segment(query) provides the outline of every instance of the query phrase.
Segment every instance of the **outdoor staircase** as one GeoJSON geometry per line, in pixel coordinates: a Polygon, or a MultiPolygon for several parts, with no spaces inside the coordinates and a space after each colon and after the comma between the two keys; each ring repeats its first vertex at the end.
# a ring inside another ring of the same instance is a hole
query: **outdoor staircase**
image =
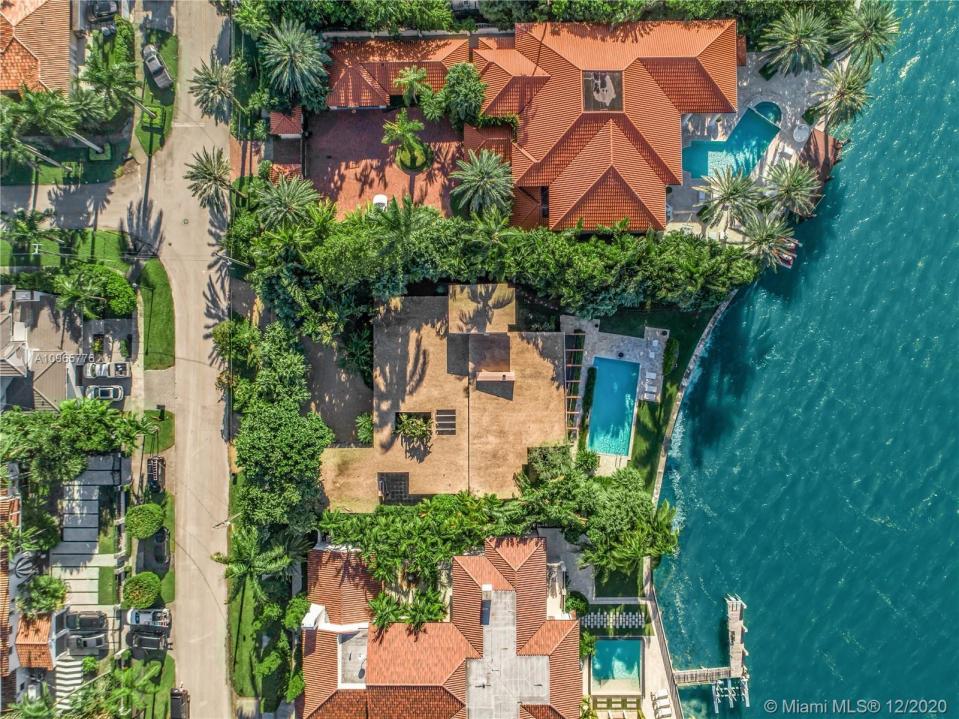
{"type": "Polygon", "coordinates": [[[55,680],[54,689],[57,699],[56,706],[58,710],[66,710],[69,706],[70,696],[83,682],[82,659],[65,655],[57,659],[55,671],[55,680]]]}

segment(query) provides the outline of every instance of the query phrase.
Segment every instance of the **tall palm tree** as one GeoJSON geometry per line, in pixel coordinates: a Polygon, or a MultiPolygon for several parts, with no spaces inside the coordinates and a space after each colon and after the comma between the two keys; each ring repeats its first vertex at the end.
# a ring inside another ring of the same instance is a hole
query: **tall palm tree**
{"type": "Polygon", "coordinates": [[[427,72],[425,68],[414,66],[408,66],[399,72],[394,82],[397,86],[403,90],[403,96],[404,102],[408,107],[431,91],[431,87],[427,82],[427,72]]]}
{"type": "Polygon", "coordinates": [[[86,319],[96,319],[100,316],[95,309],[107,299],[99,295],[100,290],[94,277],[80,270],[74,272],[57,274],[53,279],[53,287],[57,296],[56,303],[57,308],[61,310],[72,308],[78,311],[86,319]]]}
{"type": "Polygon", "coordinates": [[[452,196],[457,197],[470,212],[479,214],[493,208],[505,215],[509,213],[512,205],[513,181],[511,168],[496,152],[485,149],[478,153],[469,149],[468,158],[457,160],[458,169],[449,175],[459,183],[451,192],[452,196]]]}
{"type": "Polygon", "coordinates": [[[834,124],[849,120],[859,113],[871,98],[866,88],[869,80],[869,67],[852,63],[845,63],[826,68],[819,82],[819,90],[815,93],[818,99],[816,109],[824,119],[826,131],[834,124]]]}
{"type": "Polygon", "coordinates": [[[326,51],[325,43],[320,36],[310,30],[301,22],[284,17],[278,26],[261,38],[260,47],[262,62],[274,89],[288,96],[292,96],[295,92],[302,97],[309,94],[320,86],[327,73],[324,65],[331,61],[326,51]]]}
{"type": "Polygon", "coordinates": [[[854,63],[870,67],[877,58],[883,61],[885,53],[894,43],[900,28],[900,22],[892,5],[884,0],[864,0],[857,8],[851,7],[842,19],[836,33],[839,39],[839,47],[842,52],[848,51],[850,60],[854,63]]]}
{"type": "Polygon", "coordinates": [[[816,201],[821,189],[821,184],[817,175],[813,169],[803,162],[780,162],[772,167],[767,177],[767,184],[773,192],[772,201],[781,209],[799,216],[807,217],[812,215],[816,201]]]}
{"type": "Polygon", "coordinates": [[[610,555],[611,568],[628,575],[634,575],[636,579],[636,591],[638,596],[643,595],[644,565],[645,558],[650,555],[649,536],[648,527],[639,527],[628,533],[625,537],[612,551],[610,555]]]}
{"type": "Polygon", "coordinates": [[[786,12],[771,23],[761,39],[761,48],[769,53],[768,64],[783,74],[796,74],[810,70],[824,62],[829,52],[829,28],[825,17],[816,13],[812,7],[800,6],[786,12]]]}
{"type": "Polygon", "coordinates": [[[152,661],[144,667],[132,666],[125,668],[115,667],[111,675],[111,685],[106,700],[107,707],[112,711],[115,717],[125,719],[136,715],[147,707],[145,696],[155,694],[160,686],[152,680],[161,673],[162,665],[159,661],[152,661]]]}
{"type": "Polygon", "coordinates": [[[60,235],[59,230],[46,226],[54,215],[53,209],[49,208],[43,211],[18,209],[11,213],[0,211],[0,220],[3,226],[2,237],[12,245],[14,252],[21,253],[29,252],[31,244],[48,240],[59,241],[60,235]]]}
{"type": "Polygon", "coordinates": [[[798,244],[794,238],[792,228],[780,215],[760,212],[753,212],[744,221],[744,233],[747,239],[746,248],[756,256],[762,266],[775,269],[781,266],[790,267],[795,257],[795,249],[798,244]]]}
{"type": "Polygon", "coordinates": [[[21,85],[20,93],[21,99],[14,110],[21,115],[25,124],[36,128],[43,134],[60,137],[72,137],[100,155],[104,149],[76,132],[76,128],[80,121],[80,116],[76,108],[61,90],[47,91],[32,91],[25,85],[21,85]]]}
{"type": "Polygon", "coordinates": [[[12,562],[15,556],[22,551],[32,551],[40,548],[38,541],[39,531],[35,526],[19,525],[11,521],[0,524],[0,551],[6,551],[10,562],[12,562]]]}
{"type": "Polygon", "coordinates": [[[668,500],[663,500],[656,508],[651,522],[650,555],[656,557],[675,553],[678,546],[678,531],[673,527],[677,509],[669,504],[668,500]]]}
{"type": "Polygon", "coordinates": [[[285,223],[280,226],[267,231],[252,240],[252,254],[255,266],[267,266],[279,263],[293,263],[303,267],[305,263],[307,254],[315,247],[316,243],[310,233],[302,226],[285,223]]]}
{"type": "Polygon", "coordinates": [[[709,227],[721,224],[724,233],[732,219],[742,222],[745,217],[757,207],[761,199],[761,193],[752,179],[743,173],[734,173],[730,167],[723,167],[716,173],[705,178],[705,184],[699,188],[709,196],[698,214],[709,227]]]}
{"type": "Polygon", "coordinates": [[[257,215],[265,228],[276,228],[286,223],[299,224],[306,222],[310,219],[310,207],[319,203],[320,197],[310,180],[296,177],[290,178],[282,174],[276,183],[267,183],[257,195],[257,215]]]}
{"type": "Polygon", "coordinates": [[[420,631],[426,623],[441,621],[445,616],[446,608],[437,590],[433,589],[417,591],[407,608],[407,621],[414,632],[420,631]]]}
{"type": "Polygon", "coordinates": [[[16,111],[16,102],[4,95],[0,95],[0,159],[5,165],[9,163],[26,165],[36,170],[39,166],[37,160],[41,160],[60,169],[67,169],[63,164],[44,154],[36,148],[22,140],[23,123],[16,111]]]}
{"type": "Polygon", "coordinates": [[[71,92],[70,99],[79,117],[81,126],[96,127],[108,118],[108,110],[102,96],[94,90],[83,86],[75,78],[71,92]]]}
{"type": "Polygon", "coordinates": [[[233,91],[235,77],[232,65],[221,63],[215,54],[211,52],[209,66],[205,61],[201,61],[200,67],[195,70],[190,85],[190,90],[202,112],[208,115],[226,114],[229,103],[233,103],[244,112],[246,108],[237,99],[233,91]]]}
{"type": "MultiPolygon", "coordinates": [[[[201,206],[219,209],[225,205],[225,195],[228,195],[232,188],[230,177],[231,166],[221,147],[215,147],[211,153],[205,146],[200,152],[193,154],[193,163],[187,163],[187,171],[183,177],[191,183],[189,187],[191,194],[199,200],[201,206]]],[[[238,194],[244,194],[237,190],[238,194]]]]}
{"type": "Polygon", "coordinates": [[[408,117],[405,109],[397,113],[394,120],[385,122],[383,127],[384,131],[382,143],[388,145],[398,145],[400,151],[412,162],[417,153],[417,149],[421,149],[423,144],[417,133],[424,129],[423,123],[418,120],[408,117]]]}
{"type": "Polygon", "coordinates": [[[379,631],[383,631],[393,624],[402,621],[404,617],[404,607],[396,598],[386,592],[381,592],[369,601],[369,607],[373,618],[372,623],[379,631]]]}
{"type": "Polygon", "coordinates": [[[248,588],[256,599],[262,600],[265,596],[262,581],[262,577],[281,573],[291,561],[281,546],[274,546],[265,550],[261,545],[259,533],[255,527],[240,526],[231,533],[228,554],[215,553],[212,557],[215,561],[226,566],[225,575],[229,583],[227,603],[233,602],[240,595],[239,616],[243,616],[243,609],[248,588]]]}
{"type": "Polygon", "coordinates": [[[102,48],[101,48],[88,54],[80,78],[95,91],[101,94],[107,107],[114,109],[131,104],[136,106],[153,119],[157,119],[157,114],[144,104],[138,97],[138,93],[142,88],[141,82],[136,79],[134,62],[113,62],[113,58],[102,48]]]}

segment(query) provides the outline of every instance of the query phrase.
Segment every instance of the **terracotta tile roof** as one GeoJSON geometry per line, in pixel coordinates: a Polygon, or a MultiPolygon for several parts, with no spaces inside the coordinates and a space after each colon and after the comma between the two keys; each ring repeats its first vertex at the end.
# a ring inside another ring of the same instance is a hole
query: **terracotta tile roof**
{"type": "Polygon", "coordinates": [[[297,104],[289,113],[273,112],[270,113],[270,133],[276,135],[301,134],[303,130],[303,115],[301,106],[297,104]]]}
{"type": "Polygon", "coordinates": [[[22,82],[33,88],[60,89],[69,92],[71,77],[71,0],[5,0],[0,6],[0,76],[0,90],[8,91],[18,89],[22,82]]]}
{"type": "Polygon", "coordinates": [[[485,555],[510,583],[516,590],[516,619],[517,649],[522,648],[546,619],[546,600],[547,596],[545,539],[539,537],[531,538],[505,537],[507,538],[488,538],[485,543],[485,555]]]}
{"type": "Polygon", "coordinates": [[[405,624],[395,624],[384,631],[370,635],[367,659],[367,685],[442,686],[468,658],[479,658],[479,654],[469,643],[456,626],[447,622],[427,623],[419,632],[411,632],[405,624]]]}
{"type": "Polygon", "coordinates": [[[544,622],[529,640],[524,647],[517,651],[518,655],[545,656],[551,655],[571,631],[578,630],[578,620],[553,620],[544,622]]]}
{"type": "MultiPolygon", "coordinates": [[[[511,155],[516,188],[550,187],[550,228],[574,227],[581,216],[589,228],[628,217],[634,230],[665,225],[665,185],[682,182],[680,115],[687,112],[732,112],[737,100],[735,20],[690,23],[668,22],[628,23],[611,30],[608,26],[574,23],[516,25],[515,51],[476,49],[474,55],[487,83],[487,112],[518,112],[521,126],[511,155]],[[608,73],[621,96],[606,109],[588,111],[584,106],[584,72],[608,73]],[[567,175],[570,184],[555,191],[554,184],[576,162],[578,168],[590,168],[589,176],[578,185],[567,175]],[[603,162],[590,155],[598,136],[606,144],[615,140],[616,146],[602,151],[603,162]],[[525,80],[520,90],[515,89],[517,74],[525,80]],[[631,144],[628,160],[618,154],[631,144]],[[613,122],[620,130],[614,135],[608,123],[613,122]],[[515,58],[525,56],[525,64],[515,58]]],[[[524,203],[521,214],[530,219],[530,203],[524,203]]]]}
{"type": "Polygon", "coordinates": [[[477,128],[467,124],[464,128],[464,137],[463,146],[465,150],[473,150],[478,153],[484,149],[493,151],[500,155],[503,159],[509,162],[511,154],[512,136],[512,131],[510,127],[505,125],[477,128]]]}
{"type": "Polygon", "coordinates": [[[454,719],[464,708],[464,704],[442,687],[420,687],[390,686],[388,687],[370,687],[367,691],[368,697],[369,717],[377,719],[454,719]]]}
{"type": "Polygon", "coordinates": [[[531,229],[544,224],[542,216],[542,206],[538,196],[534,197],[532,192],[539,194],[537,190],[528,190],[524,188],[515,188],[513,208],[511,223],[522,228],[531,229]]]}
{"type": "Polygon", "coordinates": [[[19,620],[16,641],[16,649],[18,658],[21,665],[30,668],[53,669],[53,662],[48,642],[50,637],[51,621],[51,614],[44,614],[32,619],[23,616],[19,620]]]}
{"type": "Polygon", "coordinates": [[[311,550],[308,556],[307,587],[308,598],[311,603],[325,606],[331,623],[344,624],[370,621],[368,602],[379,593],[381,585],[370,576],[365,566],[356,554],[342,551],[318,550],[311,550]]]}
{"type": "Polygon", "coordinates": [[[415,40],[410,41],[377,39],[365,41],[334,42],[331,52],[333,62],[330,72],[330,90],[327,100],[331,107],[366,107],[388,105],[390,95],[402,95],[402,90],[393,83],[403,68],[414,66],[423,67],[427,72],[427,82],[435,91],[442,88],[448,69],[455,64],[469,61],[468,39],[460,38],[415,40]]]}

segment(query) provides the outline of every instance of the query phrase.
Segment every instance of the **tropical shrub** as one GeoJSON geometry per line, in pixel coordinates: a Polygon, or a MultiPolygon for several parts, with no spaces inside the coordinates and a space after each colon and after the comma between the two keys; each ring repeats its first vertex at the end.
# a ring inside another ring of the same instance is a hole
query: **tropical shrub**
{"type": "Polygon", "coordinates": [[[148,503],[130,507],[126,513],[125,524],[128,531],[137,539],[145,539],[154,535],[163,525],[165,514],[163,509],[159,504],[148,503]]]}
{"type": "Polygon", "coordinates": [[[398,435],[413,442],[429,443],[432,439],[433,429],[432,416],[414,413],[397,413],[396,419],[395,430],[398,435]]]}
{"type": "Polygon", "coordinates": [[[283,627],[288,631],[293,632],[298,634],[303,620],[310,608],[310,601],[304,593],[300,593],[291,598],[286,608],[283,618],[283,627]]]}
{"type": "Polygon", "coordinates": [[[98,669],[98,659],[94,656],[85,656],[82,661],[81,666],[82,672],[86,675],[92,675],[97,673],[98,669]]]}
{"type": "Polygon", "coordinates": [[[586,597],[581,593],[574,591],[569,591],[567,595],[564,608],[566,612],[576,612],[577,617],[582,617],[589,612],[589,603],[586,597]]]}
{"type": "Polygon", "coordinates": [[[665,346],[663,360],[663,370],[664,374],[668,374],[674,370],[678,362],[679,352],[679,341],[674,337],[670,337],[665,346]]]}
{"type": "Polygon", "coordinates": [[[122,602],[123,608],[146,609],[151,607],[160,599],[161,579],[154,572],[140,572],[126,580],[123,585],[122,602]]]}
{"type": "Polygon", "coordinates": [[[374,429],[372,413],[363,413],[356,418],[355,422],[357,442],[363,445],[372,445],[374,437],[374,429]]]}
{"type": "Polygon", "coordinates": [[[48,575],[37,575],[19,587],[16,599],[16,605],[25,616],[34,618],[39,615],[55,611],[64,606],[68,587],[62,579],[48,575]]]}
{"type": "Polygon", "coordinates": [[[450,67],[442,90],[437,95],[438,99],[433,101],[440,104],[453,126],[460,129],[466,124],[476,124],[481,114],[481,109],[485,96],[486,83],[482,81],[476,68],[472,63],[459,63],[450,67]]]}
{"type": "Polygon", "coordinates": [[[291,703],[295,701],[305,690],[305,684],[302,669],[299,669],[290,675],[285,691],[284,698],[286,702],[291,703]]]}
{"type": "Polygon", "coordinates": [[[63,309],[74,306],[87,320],[108,317],[129,317],[136,309],[136,295],[131,285],[122,275],[103,265],[76,263],[66,273],[56,275],[53,279],[53,290],[58,295],[57,302],[58,308],[63,309]]]}
{"type": "Polygon", "coordinates": [[[596,636],[588,631],[582,630],[580,636],[579,653],[582,660],[595,654],[596,646],[596,636]]]}

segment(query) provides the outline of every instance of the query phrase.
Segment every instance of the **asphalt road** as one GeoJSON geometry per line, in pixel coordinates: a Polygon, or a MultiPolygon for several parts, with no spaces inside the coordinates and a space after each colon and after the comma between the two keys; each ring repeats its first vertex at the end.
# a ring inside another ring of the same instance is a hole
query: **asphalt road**
{"type": "Polygon", "coordinates": [[[226,587],[221,566],[211,560],[212,553],[226,550],[226,526],[214,527],[228,517],[228,472],[225,409],[214,383],[219,370],[213,357],[209,328],[227,314],[226,270],[214,256],[218,226],[191,196],[183,179],[186,164],[201,147],[221,146],[228,154],[229,127],[201,116],[187,90],[192,71],[215,48],[226,59],[229,42],[228,26],[207,0],[178,0],[172,14],[170,2],[146,1],[145,13],[151,24],[170,27],[174,13],[180,51],[174,130],[166,146],[136,170],[114,182],[70,188],[0,188],[0,205],[5,211],[17,207],[54,208],[56,224],[66,227],[122,228],[138,242],[157,251],[170,277],[176,314],[175,410],[176,416],[176,593],[173,637],[178,681],[190,691],[192,716],[196,719],[225,719],[232,714],[227,669],[226,587]]]}

